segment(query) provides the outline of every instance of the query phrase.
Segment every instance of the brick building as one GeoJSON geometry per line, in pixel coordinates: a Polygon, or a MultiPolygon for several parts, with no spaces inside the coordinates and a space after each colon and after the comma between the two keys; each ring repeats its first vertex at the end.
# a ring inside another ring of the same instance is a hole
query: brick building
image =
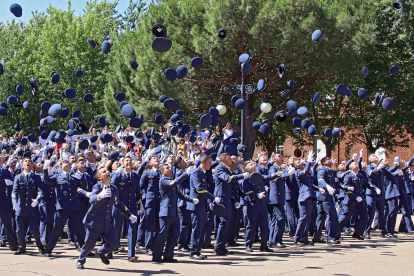
{"type": "MultiPolygon", "coordinates": [[[[336,146],[332,151],[332,158],[341,161],[348,161],[351,157],[353,153],[359,154],[360,149],[364,148],[364,156],[363,161],[368,163],[368,157],[367,150],[366,146],[362,144],[358,145],[354,145],[349,151],[349,153],[347,153],[346,149],[349,142],[349,135],[346,134],[345,139],[340,142],[339,149],[336,146]]],[[[408,147],[395,147],[393,152],[384,150],[383,148],[379,148],[375,153],[380,159],[393,160],[395,156],[399,156],[402,160],[408,161],[414,154],[414,140],[410,139],[408,143],[408,147]]],[[[293,144],[294,140],[292,137],[288,137],[283,144],[278,145],[275,149],[275,151],[283,155],[286,159],[293,154],[293,150],[297,147],[293,144]]],[[[317,140],[317,155],[320,157],[326,156],[326,150],[325,146],[321,140],[317,140]]],[[[314,149],[310,146],[302,148],[303,149],[306,157],[308,151],[314,149]]],[[[255,151],[254,158],[257,158],[258,153],[259,153],[263,150],[257,147],[255,151]]],[[[268,156],[270,157],[271,152],[268,156]]]]}

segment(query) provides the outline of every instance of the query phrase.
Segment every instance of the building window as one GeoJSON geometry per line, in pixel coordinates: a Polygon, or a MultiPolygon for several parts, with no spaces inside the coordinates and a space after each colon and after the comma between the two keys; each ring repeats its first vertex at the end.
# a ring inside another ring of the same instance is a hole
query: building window
{"type": "Polygon", "coordinates": [[[282,155],[283,157],[284,155],[284,144],[283,142],[279,142],[279,140],[276,144],[276,147],[275,152],[282,155]]]}

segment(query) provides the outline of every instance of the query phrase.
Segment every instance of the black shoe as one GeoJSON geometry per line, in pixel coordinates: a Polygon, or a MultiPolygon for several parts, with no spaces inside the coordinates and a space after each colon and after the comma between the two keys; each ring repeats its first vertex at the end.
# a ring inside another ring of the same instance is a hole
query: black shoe
{"type": "MultiPolygon", "coordinates": [[[[108,252],[107,258],[109,259],[113,259],[113,255],[111,251],[109,254],[108,252]]],[[[96,255],[96,250],[95,252],[95,257],[96,255]]]]}
{"type": "Polygon", "coordinates": [[[17,251],[18,249],[18,247],[10,247],[10,249],[9,247],[10,251],[17,251]]]}
{"type": "Polygon", "coordinates": [[[138,262],[138,261],[137,257],[128,257],[127,261],[128,259],[128,262],[138,262]]]}
{"type": "Polygon", "coordinates": [[[69,242],[67,243],[75,248],[77,248],[77,246],[76,242],[71,241],[67,241],[69,242]]]}
{"type": "Polygon", "coordinates": [[[39,252],[43,255],[45,254],[45,250],[43,246],[39,247],[38,248],[39,252]]]}
{"type": "Polygon", "coordinates": [[[179,261],[176,259],[172,259],[164,258],[163,261],[166,262],[172,263],[176,263],[179,261]]]}
{"type": "Polygon", "coordinates": [[[112,252],[115,254],[122,252],[125,252],[125,248],[121,246],[120,246],[115,250],[112,252]]]}
{"type": "Polygon", "coordinates": [[[371,231],[375,231],[378,230],[378,227],[371,227],[371,231]]]}
{"type": "Polygon", "coordinates": [[[84,265],[80,262],[78,261],[76,265],[77,269],[84,269],[84,265]]]}
{"type": "Polygon", "coordinates": [[[227,255],[226,252],[220,249],[215,249],[214,252],[215,250],[216,255],[225,256],[227,255]]]}
{"type": "Polygon", "coordinates": [[[261,240],[260,239],[256,239],[255,238],[254,243],[261,243],[261,240]]]}
{"type": "Polygon", "coordinates": [[[21,255],[26,253],[26,250],[22,250],[20,247],[14,254],[15,255],[21,255]]]}
{"type": "Polygon", "coordinates": [[[275,252],[273,250],[267,247],[268,248],[260,248],[260,251],[263,252],[275,252]]]}
{"type": "Polygon", "coordinates": [[[287,246],[282,243],[277,243],[273,246],[275,246],[275,248],[286,248],[287,246]]]}
{"type": "Polygon", "coordinates": [[[304,242],[305,244],[305,245],[309,246],[307,245],[311,246],[314,246],[314,243],[309,241],[304,242]]]}
{"type": "Polygon", "coordinates": [[[289,239],[293,240],[294,238],[294,236],[289,236],[289,239]]]}
{"type": "Polygon", "coordinates": [[[346,230],[345,232],[344,230],[344,235],[349,235],[353,232],[350,230],[346,230]]]}
{"type": "Polygon", "coordinates": [[[44,243],[41,244],[46,248],[47,247],[47,243],[44,242],[44,243]]]}
{"type": "MultiPolygon", "coordinates": [[[[95,252],[90,252],[89,254],[88,252],[88,257],[92,257],[96,256],[95,252]]],[[[107,256],[108,258],[109,260],[109,255],[107,256]]]]}
{"type": "Polygon", "coordinates": [[[364,238],[359,235],[354,233],[352,236],[352,238],[354,238],[360,240],[364,240],[364,238]]]}
{"type": "Polygon", "coordinates": [[[414,231],[408,231],[408,235],[414,235],[414,231]]]}
{"type": "Polygon", "coordinates": [[[32,244],[34,242],[30,239],[32,238],[30,237],[26,239],[26,243],[28,244],[32,244]]]}
{"type": "Polygon", "coordinates": [[[109,259],[104,255],[106,254],[101,254],[96,251],[95,255],[99,257],[100,257],[100,258],[103,264],[104,263],[105,265],[109,265],[110,263],[109,259]]]}
{"type": "Polygon", "coordinates": [[[47,257],[51,257],[52,256],[51,253],[45,253],[44,256],[47,257]]]}
{"type": "Polygon", "coordinates": [[[312,239],[312,242],[315,243],[325,243],[327,242],[323,239],[312,239]]]}
{"type": "Polygon", "coordinates": [[[251,247],[247,247],[246,250],[246,252],[253,252],[253,249],[251,247]]]}
{"type": "Polygon", "coordinates": [[[303,247],[307,245],[306,244],[302,242],[295,242],[294,244],[299,247],[303,247]]]}
{"type": "Polygon", "coordinates": [[[136,246],[136,250],[145,251],[145,246],[136,246]]]}
{"type": "Polygon", "coordinates": [[[364,239],[371,239],[371,238],[370,234],[366,234],[364,237],[364,239]]]}
{"type": "Polygon", "coordinates": [[[0,247],[6,247],[6,243],[5,242],[1,242],[0,245],[0,247]]]}
{"type": "Polygon", "coordinates": [[[190,259],[199,260],[204,260],[205,258],[205,256],[198,255],[197,255],[190,256],[190,259]]]}
{"type": "Polygon", "coordinates": [[[187,253],[191,251],[187,248],[181,248],[177,250],[178,252],[187,253]]]}
{"type": "Polygon", "coordinates": [[[240,244],[235,242],[235,241],[228,243],[228,246],[240,246],[240,244]]]}
{"type": "Polygon", "coordinates": [[[155,262],[163,262],[164,260],[163,259],[155,258],[153,256],[152,261],[155,262]]]}
{"type": "Polygon", "coordinates": [[[121,239],[127,239],[127,236],[121,236],[121,239]]]}
{"type": "Polygon", "coordinates": [[[226,249],[224,249],[224,251],[227,255],[231,254],[230,255],[234,253],[226,249]]]}
{"type": "Polygon", "coordinates": [[[214,249],[214,245],[210,244],[208,245],[206,245],[202,246],[202,249],[214,249]]]}
{"type": "Polygon", "coordinates": [[[152,256],[153,255],[153,251],[151,250],[147,250],[146,253],[146,255],[152,256]]]}

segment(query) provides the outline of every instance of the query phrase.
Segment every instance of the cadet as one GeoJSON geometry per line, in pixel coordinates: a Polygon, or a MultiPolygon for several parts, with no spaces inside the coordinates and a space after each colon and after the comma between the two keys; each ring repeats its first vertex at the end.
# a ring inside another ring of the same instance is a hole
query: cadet
{"type": "MultiPolygon", "coordinates": [[[[395,228],[398,210],[398,198],[400,197],[399,186],[397,181],[392,173],[394,171],[399,167],[399,163],[395,161],[393,167],[384,170],[384,181],[386,186],[385,189],[385,199],[387,203],[388,212],[386,215],[386,229],[387,233],[385,237],[390,238],[396,238],[395,232],[395,228]]],[[[389,165],[388,161],[383,161],[384,166],[387,168],[389,165]]]]}
{"type": "Polygon", "coordinates": [[[96,174],[96,178],[99,182],[93,187],[93,190],[90,196],[90,202],[91,206],[82,222],[86,227],[86,237],[85,244],[82,246],[80,256],[78,257],[77,266],[78,269],[83,269],[86,258],[94,247],[97,240],[102,234],[105,242],[100,248],[96,250],[96,255],[99,256],[102,262],[107,265],[110,263],[106,255],[118,247],[118,238],[115,228],[112,209],[115,207],[133,223],[136,223],[137,219],[119,199],[118,196],[118,188],[114,185],[110,184],[110,172],[103,168],[100,168],[96,174]]]}
{"type": "Polygon", "coordinates": [[[172,175],[172,169],[170,165],[165,164],[160,167],[160,172],[162,176],[160,180],[160,193],[161,199],[159,217],[159,226],[160,230],[156,238],[155,238],[153,254],[153,261],[158,262],[162,261],[167,262],[177,262],[177,260],[173,258],[174,252],[174,248],[180,234],[180,223],[178,217],[177,197],[184,200],[198,204],[199,200],[196,198],[192,199],[188,196],[184,195],[177,189],[176,185],[181,182],[187,179],[193,170],[193,168],[187,168],[186,172],[174,180],[171,179],[172,175]],[[164,255],[163,252],[164,245],[165,247],[164,255]],[[162,254],[165,258],[161,259],[162,254]]]}
{"type": "Polygon", "coordinates": [[[40,188],[42,180],[41,180],[40,176],[36,175],[32,172],[33,168],[32,158],[26,157],[23,160],[23,172],[17,176],[14,181],[12,196],[13,207],[15,211],[17,233],[19,244],[19,249],[13,254],[18,255],[26,253],[26,244],[25,237],[28,230],[33,236],[40,253],[44,254],[44,248],[40,239],[39,224],[40,216],[37,204],[42,196],[42,192],[40,188]]]}
{"type": "Polygon", "coordinates": [[[219,159],[221,163],[216,167],[214,175],[216,184],[214,194],[215,196],[220,198],[220,203],[224,205],[226,212],[225,216],[220,218],[220,222],[218,227],[215,247],[215,251],[217,255],[226,255],[230,253],[225,247],[227,239],[229,224],[231,221],[231,200],[232,184],[232,180],[236,181],[249,176],[249,173],[234,175],[233,176],[229,168],[232,164],[232,160],[229,153],[225,152],[220,154],[219,159]]]}

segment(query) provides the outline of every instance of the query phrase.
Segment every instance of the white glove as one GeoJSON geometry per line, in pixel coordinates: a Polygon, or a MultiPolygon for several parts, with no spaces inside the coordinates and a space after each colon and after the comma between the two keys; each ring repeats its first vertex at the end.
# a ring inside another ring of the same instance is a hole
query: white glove
{"type": "Polygon", "coordinates": [[[241,207],[240,203],[237,202],[234,204],[236,209],[239,209],[241,207]]]}
{"type": "Polygon", "coordinates": [[[13,204],[13,210],[18,211],[19,211],[20,208],[18,204],[16,203],[18,202],[12,202],[13,204]]]}
{"type": "Polygon", "coordinates": [[[220,198],[218,197],[216,197],[214,201],[216,204],[220,203],[220,198]]]}
{"type": "Polygon", "coordinates": [[[278,175],[279,177],[284,175],[284,172],[282,171],[278,171],[277,173],[277,177],[278,175]]]}
{"type": "Polygon", "coordinates": [[[38,203],[38,200],[36,199],[32,199],[31,207],[36,207],[38,203]]]}
{"type": "Polygon", "coordinates": [[[379,195],[381,194],[381,189],[377,188],[375,188],[376,193],[379,195]]]}
{"type": "Polygon", "coordinates": [[[347,190],[350,191],[354,191],[354,187],[348,187],[347,190]]]}
{"type": "Polygon", "coordinates": [[[322,194],[325,194],[325,189],[321,188],[319,188],[319,192],[322,194]]]}
{"type": "Polygon", "coordinates": [[[336,159],[332,159],[332,164],[336,164],[336,159]]]}
{"type": "Polygon", "coordinates": [[[352,157],[353,160],[355,160],[357,156],[357,153],[354,153],[352,157]]]}
{"type": "Polygon", "coordinates": [[[104,198],[112,196],[111,195],[111,190],[106,188],[104,188],[98,195],[98,196],[100,199],[104,198]]]}
{"type": "Polygon", "coordinates": [[[361,149],[359,154],[361,158],[363,155],[363,149],[361,149]]]}
{"type": "Polygon", "coordinates": [[[262,193],[258,193],[258,198],[261,199],[265,197],[265,192],[260,192],[262,193]]]}
{"type": "Polygon", "coordinates": [[[43,167],[44,170],[48,169],[50,166],[50,160],[46,160],[43,167]]]}
{"type": "Polygon", "coordinates": [[[315,163],[319,163],[321,159],[322,158],[318,157],[317,158],[315,162],[315,163]]]}
{"type": "Polygon", "coordinates": [[[394,162],[399,163],[400,163],[400,158],[399,157],[395,157],[394,160],[394,162]]]}
{"type": "Polygon", "coordinates": [[[265,191],[268,192],[269,191],[269,187],[267,186],[265,186],[265,191]]]}
{"type": "Polygon", "coordinates": [[[194,198],[193,201],[194,204],[198,204],[199,203],[199,199],[198,198],[194,198]]]}
{"type": "Polygon", "coordinates": [[[137,221],[137,216],[133,215],[132,214],[129,218],[131,222],[132,223],[136,223],[137,221]]]}
{"type": "Polygon", "coordinates": [[[5,179],[5,182],[7,186],[9,186],[13,185],[13,182],[11,180],[7,179],[5,179]]]}
{"type": "Polygon", "coordinates": [[[194,167],[188,167],[186,170],[187,175],[189,175],[194,171],[194,167]]]}
{"type": "Polygon", "coordinates": [[[385,166],[382,162],[377,166],[377,170],[382,170],[385,166]]]}
{"type": "Polygon", "coordinates": [[[355,199],[359,202],[362,202],[363,199],[359,196],[355,199]]]}
{"type": "Polygon", "coordinates": [[[403,175],[403,172],[400,170],[398,170],[398,175],[401,176],[403,175]]]}
{"type": "Polygon", "coordinates": [[[328,192],[331,196],[334,195],[335,191],[335,189],[329,185],[326,185],[326,187],[328,191],[328,192]]]}
{"type": "Polygon", "coordinates": [[[86,195],[87,198],[90,198],[91,192],[87,192],[86,195]]]}
{"type": "Polygon", "coordinates": [[[291,168],[288,170],[288,174],[289,176],[294,175],[296,171],[295,168],[291,167],[293,168],[291,168]]]}
{"type": "Polygon", "coordinates": [[[308,156],[307,162],[312,162],[313,156],[314,156],[314,152],[313,151],[309,151],[308,156]]]}
{"type": "Polygon", "coordinates": [[[117,172],[118,174],[123,172],[123,168],[121,167],[120,167],[116,170],[116,174],[117,172]]]}
{"type": "Polygon", "coordinates": [[[246,173],[243,173],[243,177],[246,178],[250,178],[250,174],[248,172],[244,172],[246,173]]]}
{"type": "Polygon", "coordinates": [[[91,168],[94,170],[96,170],[96,164],[90,164],[91,168]]]}

